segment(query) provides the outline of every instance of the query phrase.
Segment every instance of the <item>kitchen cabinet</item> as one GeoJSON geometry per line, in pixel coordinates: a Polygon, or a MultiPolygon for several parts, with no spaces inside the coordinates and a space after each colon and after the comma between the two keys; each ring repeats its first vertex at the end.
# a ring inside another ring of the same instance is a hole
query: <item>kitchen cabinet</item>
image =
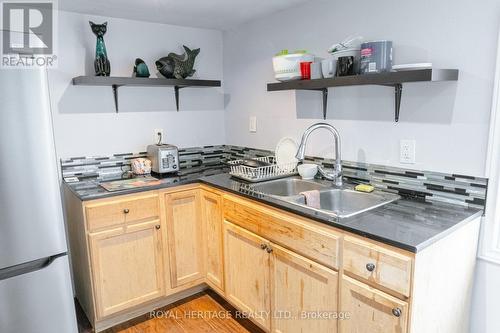
{"type": "Polygon", "coordinates": [[[99,332],[145,313],[172,303],[204,289],[205,276],[204,261],[205,245],[200,207],[200,190],[198,185],[189,185],[161,191],[154,190],[87,201],[82,201],[65,187],[65,202],[68,221],[68,237],[74,275],[75,294],[96,332],[99,332]]]}
{"type": "Polygon", "coordinates": [[[162,246],[160,232],[160,220],[152,220],[89,234],[90,254],[95,294],[97,318],[102,318],[120,311],[160,297],[164,295],[164,285],[162,265],[162,246]]]}
{"type": "Polygon", "coordinates": [[[222,293],[224,289],[223,276],[223,240],[222,225],[223,221],[222,212],[222,195],[203,189],[201,191],[201,208],[202,220],[204,224],[204,232],[206,244],[206,275],[207,283],[213,288],[222,293]]]}
{"type": "Polygon", "coordinates": [[[203,290],[207,284],[265,331],[276,333],[314,332],[367,333],[422,333],[438,331],[444,333],[467,333],[470,304],[480,218],[471,221],[420,251],[413,253],[240,196],[227,193],[206,185],[195,184],[83,202],[70,189],[65,189],[67,223],[76,295],[92,324],[98,332],[203,290]]]}
{"type": "Polygon", "coordinates": [[[275,244],[247,230],[225,221],[224,226],[225,248],[226,296],[231,303],[244,312],[250,314],[254,321],[267,331],[271,331],[275,333],[298,333],[308,331],[321,333],[337,332],[337,311],[338,273],[282,247],[275,244]]]}
{"type": "Polygon", "coordinates": [[[277,245],[271,244],[271,302],[273,314],[272,333],[300,333],[304,332],[331,333],[337,332],[337,325],[338,273],[284,248],[277,245]]]}
{"type": "Polygon", "coordinates": [[[166,217],[168,252],[171,284],[171,288],[175,288],[198,280],[203,283],[204,275],[204,247],[203,228],[200,211],[200,194],[198,188],[164,194],[166,213],[166,217]]]}
{"type": "Polygon", "coordinates": [[[408,322],[408,305],[407,303],[351,278],[344,276],[342,280],[341,303],[341,311],[350,315],[350,319],[340,321],[340,333],[404,333],[408,332],[407,326],[408,322]]]}
{"type": "MultiPolygon", "coordinates": [[[[478,218],[416,254],[334,228],[329,227],[281,210],[233,195],[224,194],[224,219],[268,241],[273,253],[292,253],[291,258],[303,257],[298,262],[311,262],[311,269],[288,260],[291,267],[287,269],[285,263],[279,263],[279,256],[271,255],[271,263],[275,265],[271,271],[271,311],[286,311],[286,303],[292,309],[307,302],[301,299],[300,293],[294,297],[297,287],[283,288],[283,281],[293,281],[292,275],[305,276],[314,272],[314,263],[323,269],[338,275],[340,290],[335,287],[327,289],[337,292],[338,316],[347,318],[338,320],[340,333],[359,333],[374,332],[385,333],[400,332],[423,333],[438,330],[444,333],[466,333],[474,272],[474,264],[480,219],[478,218]],[[458,272],[462,278],[457,278],[458,272]]],[[[297,327],[305,327],[304,331],[320,331],[324,328],[316,328],[322,323],[303,320],[294,324],[292,320],[279,320],[280,316],[273,316],[271,327],[273,332],[294,332],[297,327]]],[[[309,294],[314,294],[317,287],[325,292],[327,284],[318,279],[311,286],[309,294]]],[[[326,309],[336,308],[334,303],[324,305],[326,309]]]]}
{"type": "Polygon", "coordinates": [[[257,203],[234,196],[224,195],[224,218],[275,243],[294,250],[295,252],[333,269],[338,269],[339,265],[340,241],[342,234],[333,229],[319,223],[299,217],[297,215],[288,213],[257,203]]]}
{"type": "Polygon", "coordinates": [[[252,317],[257,324],[267,331],[270,331],[270,272],[269,267],[270,261],[269,254],[266,250],[270,242],[246,230],[226,221],[224,223],[224,247],[225,269],[225,290],[227,299],[236,307],[247,315],[252,317]]]}

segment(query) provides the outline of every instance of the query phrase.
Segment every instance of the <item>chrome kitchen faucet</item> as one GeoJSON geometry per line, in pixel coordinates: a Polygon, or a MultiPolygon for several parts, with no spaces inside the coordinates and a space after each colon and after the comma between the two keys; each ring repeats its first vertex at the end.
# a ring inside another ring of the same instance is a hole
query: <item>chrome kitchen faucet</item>
{"type": "Polygon", "coordinates": [[[333,181],[336,186],[342,186],[343,182],[342,177],[341,152],[341,142],[340,135],[336,128],[329,124],[325,123],[317,123],[310,126],[303,134],[299,148],[295,157],[301,161],[304,160],[306,144],[311,133],[320,128],[323,128],[328,130],[333,134],[335,142],[335,168],[333,173],[329,173],[318,164],[318,170],[323,177],[329,180],[333,181]]]}

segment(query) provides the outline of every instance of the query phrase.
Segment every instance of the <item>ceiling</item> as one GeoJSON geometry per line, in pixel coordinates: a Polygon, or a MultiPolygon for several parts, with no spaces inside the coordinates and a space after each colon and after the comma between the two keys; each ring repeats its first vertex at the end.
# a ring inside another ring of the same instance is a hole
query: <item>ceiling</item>
{"type": "Polygon", "coordinates": [[[259,18],[311,0],[58,0],[59,10],[88,14],[170,24],[224,30],[228,29],[239,24],[259,18]]]}

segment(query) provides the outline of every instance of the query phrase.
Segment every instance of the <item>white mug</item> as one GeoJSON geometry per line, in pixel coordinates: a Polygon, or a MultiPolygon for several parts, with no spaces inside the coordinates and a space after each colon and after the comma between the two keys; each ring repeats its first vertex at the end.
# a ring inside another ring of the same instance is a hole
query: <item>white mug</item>
{"type": "Polygon", "coordinates": [[[335,76],[336,68],[336,60],[332,58],[333,59],[326,59],[321,61],[321,65],[322,73],[324,78],[331,78],[335,76]]]}
{"type": "Polygon", "coordinates": [[[322,66],[320,62],[314,62],[312,63],[311,64],[311,79],[318,79],[322,78],[322,66]]]}

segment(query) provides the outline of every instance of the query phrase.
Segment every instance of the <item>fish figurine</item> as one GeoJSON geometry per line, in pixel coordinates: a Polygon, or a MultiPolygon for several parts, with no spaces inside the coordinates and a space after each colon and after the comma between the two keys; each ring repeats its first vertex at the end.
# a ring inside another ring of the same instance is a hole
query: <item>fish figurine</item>
{"type": "Polygon", "coordinates": [[[151,75],[150,74],[149,70],[146,64],[142,59],[138,58],[135,61],[135,65],[133,71],[133,76],[138,77],[142,77],[147,78],[151,75]]]}
{"type": "Polygon", "coordinates": [[[167,57],[162,57],[155,62],[155,64],[160,74],[166,78],[169,79],[173,78],[174,66],[173,60],[171,58],[167,57]]]}
{"type": "Polygon", "coordinates": [[[188,77],[193,76],[195,72],[194,65],[195,59],[199,53],[200,49],[196,49],[192,50],[183,44],[185,52],[184,54],[180,55],[173,53],[169,53],[167,57],[161,58],[155,62],[158,70],[164,77],[169,78],[184,79],[188,77]]]}

